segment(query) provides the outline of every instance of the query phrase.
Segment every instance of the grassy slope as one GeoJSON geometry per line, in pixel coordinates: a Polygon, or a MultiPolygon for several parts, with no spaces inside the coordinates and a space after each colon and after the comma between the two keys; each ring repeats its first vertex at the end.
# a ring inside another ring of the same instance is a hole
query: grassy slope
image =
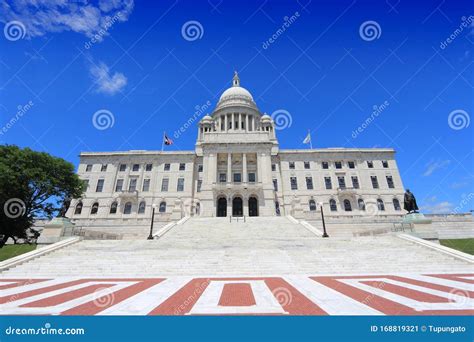
{"type": "Polygon", "coordinates": [[[36,249],[36,245],[30,245],[26,244],[24,245],[6,245],[2,248],[0,250],[0,261],[2,261],[19,255],[33,250],[36,249]]]}
{"type": "Polygon", "coordinates": [[[466,239],[456,239],[440,240],[440,243],[445,246],[473,255],[474,255],[474,238],[470,238],[466,239]]]}

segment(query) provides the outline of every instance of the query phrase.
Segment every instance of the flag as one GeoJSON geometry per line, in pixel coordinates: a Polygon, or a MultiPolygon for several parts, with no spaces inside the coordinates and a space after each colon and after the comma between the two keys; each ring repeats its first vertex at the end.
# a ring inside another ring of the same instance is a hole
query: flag
{"type": "Polygon", "coordinates": [[[168,146],[173,144],[173,142],[165,133],[164,138],[164,144],[168,146]]]}
{"type": "Polygon", "coordinates": [[[308,133],[304,140],[303,139],[303,144],[307,144],[311,143],[311,136],[309,131],[308,133]]]}

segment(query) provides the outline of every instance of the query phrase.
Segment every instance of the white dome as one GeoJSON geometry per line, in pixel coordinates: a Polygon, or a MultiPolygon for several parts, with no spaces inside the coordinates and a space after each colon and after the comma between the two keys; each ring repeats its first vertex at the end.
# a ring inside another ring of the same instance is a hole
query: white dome
{"type": "Polygon", "coordinates": [[[264,114],[261,118],[261,121],[270,121],[271,123],[272,119],[268,114],[264,114]]]}
{"type": "Polygon", "coordinates": [[[254,109],[258,109],[257,108],[252,95],[248,90],[240,86],[240,80],[236,71],[233,80],[232,87],[229,88],[222,93],[216,107],[216,110],[220,109],[224,107],[233,106],[239,106],[250,107],[254,109]]]}
{"type": "Polygon", "coordinates": [[[223,92],[219,100],[219,102],[220,102],[226,99],[226,97],[246,97],[251,101],[253,101],[253,98],[249,91],[242,87],[238,86],[233,86],[223,92]]]}

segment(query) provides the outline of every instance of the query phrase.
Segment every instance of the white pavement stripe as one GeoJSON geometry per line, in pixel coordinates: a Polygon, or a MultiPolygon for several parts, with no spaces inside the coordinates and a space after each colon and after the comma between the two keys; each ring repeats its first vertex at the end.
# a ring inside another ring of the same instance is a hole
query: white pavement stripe
{"type": "Polygon", "coordinates": [[[474,284],[470,284],[468,283],[451,280],[446,279],[437,277],[428,276],[422,275],[414,274],[409,277],[410,278],[426,282],[439,285],[447,286],[469,291],[474,291],[474,284]]]}
{"type": "Polygon", "coordinates": [[[323,310],[330,315],[382,315],[384,314],[368,306],[324,285],[312,280],[307,277],[297,276],[285,276],[284,279],[323,310]]]}
{"type": "Polygon", "coordinates": [[[193,277],[177,277],[175,278],[170,278],[139,293],[99,313],[98,315],[146,315],[180,289],[190,281],[193,277]]]}
{"type": "Polygon", "coordinates": [[[27,292],[33,290],[63,283],[79,279],[75,277],[74,278],[70,277],[65,277],[63,278],[58,278],[54,279],[26,285],[12,288],[3,290],[0,290],[0,297],[19,294],[25,292],[27,292]]]}

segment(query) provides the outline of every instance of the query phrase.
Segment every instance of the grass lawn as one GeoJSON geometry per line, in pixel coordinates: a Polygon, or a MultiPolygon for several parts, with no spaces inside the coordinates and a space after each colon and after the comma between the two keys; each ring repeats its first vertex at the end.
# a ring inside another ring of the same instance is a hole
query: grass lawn
{"type": "Polygon", "coordinates": [[[473,255],[474,255],[474,238],[469,238],[465,239],[452,239],[440,240],[440,243],[445,246],[473,255]]]}
{"type": "Polygon", "coordinates": [[[0,261],[2,261],[36,249],[37,245],[31,245],[25,244],[23,245],[6,245],[2,248],[0,250],[0,261]]]}

